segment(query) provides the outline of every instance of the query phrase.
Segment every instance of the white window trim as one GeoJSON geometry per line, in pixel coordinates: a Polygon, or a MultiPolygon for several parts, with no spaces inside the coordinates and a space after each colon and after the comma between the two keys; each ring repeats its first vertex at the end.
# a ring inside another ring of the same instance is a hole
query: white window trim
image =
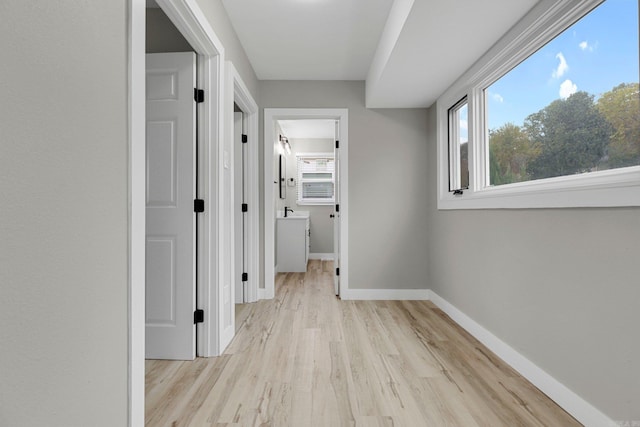
{"type": "Polygon", "coordinates": [[[487,150],[478,150],[474,141],[485,140],[487,132],[483,115],[484,89],[574,23],[579,18],[600,4],[604,0],[542,0],[446,91],[436,102],[438,166],[438,209],[542,208],[588,207],[640,206],[640,166],[629,167],[577,175],[566,176],[488,187],[488,165],[487,150]],[[466,96],[468,103],[469,146],[469,188],[460,195],[454,195],[449,191],[448,110],[466,96]]]}
{"type": "MultiPolygon", "coordinates": [[[[448,143],[449,171],[448,177],[449,181],[448,189],[451,191],[462,189],[461,160],[461,150],[459,124],[460,111],[464,105],[468,105],[467,97],[466,96],[447,109],[447,129],[448,135],[447,139],[448,143]],[[455,171],[455,174],[450,172],[455,171]]],[[[469,148],[469,144],[467,140],[467,149],[469,148]]]]}
{"type": "MultiPolygon", "coordinates": [[[[297,180],[296,185],[296,204],[301,206],[308,205],[306,206],[321,205],[333,205],[335,202],[335,189],[334,192],[334,196],[330,199],[314,199],[308,198],[304,200],[299,200],[299,191],[300,179],[299,172],[297,172],[296,177],[297,180]]],[[[295,154],[297,164],[299,157],[312,157],[332,159],[335,160],[334,153],[330,152],[316,152],[306,153],[303,152],[295,154]]],[[[335,173],[332,180],[335,187],[335,173]]]]}
{"type": "Polygon", "coordinates": [[[316,199],[318,200],[313,200],[297,201],[296,204],[302,206],[310,206],[329,205],[333,205],[334,201],[333,200],[329,201],[322,199],[316,199]]]}

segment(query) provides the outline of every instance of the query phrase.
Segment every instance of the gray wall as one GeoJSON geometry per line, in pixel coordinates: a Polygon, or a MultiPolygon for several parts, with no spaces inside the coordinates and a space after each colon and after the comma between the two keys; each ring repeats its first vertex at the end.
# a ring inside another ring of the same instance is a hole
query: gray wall
{"type": "Polygon", "coordinates": [[[191,46],[160,8],[150,8],[146,10],[146,53],[176,52],[185,52],[194,50],[191,46]]]}
{"type": "Polygon", "coordinates": [[[216,35],[221,42],[225,49],[225,60],[230,60],[234,65],[257,104],[258,102],[258,81],[256,75],[234,30],[221,0],[195,0],[210,23],[216,35]]]}
{"type": "MultiPolygon", "coordinates": [[[[329,215],[333,213],[333,205],[297,205],[297,188],[287,186],[286,203],[291,208],[310,212],[310,230],[311,234],[310,247],[310,253],[333,253],[334,249],[333,244],[333,220],[329,215]]],[[[334,139],[289,139],[292,149],[292,153],[287,156],[287,178],[293,177],[297,181],[297,168],[296,153],[315,153],[326,152],[333,153],[334,147],[334,139]]]]}
{"type": "MultiPolygon", "coordinates": [[[[349,284],[350,288],[397,289],[427,288],[426,267],[428,237],[426,216],[427,174],[425,163],[427,156],[425,109],[366,109],[364,105],[364,82],[352,81],[260,81],[260,108],[349,108],[349,259],[350,271],[349,284]]],[[[263,134],[261,122],[261,139],[263,134]]]]}
{"type": "Polygon", "coordinates": [[[640,420],[640,335],[638,331],[640,294],[640,208],[598,209],[559,209],[438,211],[436,189],[436,128],[435,107],[428,112],[429,134],[428,171],[429,271],[429,287],[583,398],[615,420],[640,420]]]}
{"type": "Polygon", "coordinates": [[[0,4],[0,130],[0,346],[0,426],[124,426],[127,422],[127,246],[128,167],[127,94],[127,1],[119,0],[100,2],[3,0],[0,4]]]}

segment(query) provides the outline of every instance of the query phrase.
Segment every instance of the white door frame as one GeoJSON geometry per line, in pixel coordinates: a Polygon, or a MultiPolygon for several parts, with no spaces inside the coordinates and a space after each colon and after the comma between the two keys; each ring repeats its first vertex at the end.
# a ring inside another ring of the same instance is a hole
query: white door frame
{"type": "MultiPolygon", "coordinates": [[[[157,0],[158,4],[198,54],[198,87],[205,90],[205,102],[199,105],[200,118],[198,131],[199,145],[199,196],[205,200],[205,212],[198,217],[199,230],[198,251],[199,308],[205,309],[205,322],[198,329],[198,356],[215,356],[221,353],[218,312],[221,299],[219,284],[222,273],[219,263],[219,256],[223,244],[217,237],[224,226],[221,222],[220,177],[222,172],[219,166],[222,155],[223,121],[221,115],[223,104],[222,86],[224,70],[224,49],[195,0],[157,0]]],[[[145,330],[145,140],[145,58],[146,0],[129,0],[128,40],[129,86],[128,102],[129,130],[128,140],[129,162],[129,230],[128,252],[129,347],[128,362],[129,370],[128,423],[131,427],[144,425],[145,330]]]]}
{"type": "MultiPolygon", "coordinates": [[[[247,186],[247,193],[245,197],[249,207],[247,214],[247,271],[248,276],[246,302],[253,302],[258,301],[259,274],[259,176],[258,143],[259,139],[258,130],[258,119],[259,111],[258,106],[244,82],[231,61],[226,62],[226,74],[227,78],[226,87],[226,103],[224,110],[228,115],[226,129],[232,131],[234,127],[233,105],[234,101],[242,111],[246,122],[247,142],[247,161],[248,167],[246,172],[247,186]]],[[[235,207],[237,202],[234,198],[231,204],[235,207]]],[[[236,254],[233,246],[229,254],[236,254]]],[[[236,163],[234,158],[230,163],[234,167],[236,163]]],[[[231,135],[229,134],[226,141],[232,141],[231,135]]],[[[231,146],[229,150],[233,155],[234,151],[231,146]]],[[[235,268],[232,268],[231,272],[235,272],[235,268]]],[[[231,299],[235,301],[235,294],[231,299]]],[[[235,246],[235,238],[232,242],[235,246]]]]}
{"type": "Polygon", "coordinates": [[[259,296],[263,299],[270,299],[275,297],[274,269],[275,257],[274,241],[275,223],[274,190],[277,187],[273,184],[274,178],[273,164],[274,158],[273,147],[277,139],[274,123],[278,120],[307,119],[327,119],[340,120],[340,171],[339,175],[340,205],[340,291],[341,295],[348,292],[348,275],[349,271],[348,258],[348,137],[348,109],[304,108],[264,108],[264,115],[264,254],[264,279],[265,287],[259,296]]]}
{"type": "MultiPolygon", "coordinates": [[[[334,246],[333,251],[334,263],[333,268],[340,269],[340,223],[341,211],[337,208],[341,201],[340,187],[338,186],[335,190],[335,203],[333,207],[333,215],[334,221],[333,226],[334,246]]],[[[341,151],[338,144],[334,144],[334,166],[337,165],[334,176],[337,176],[339,183],[341,179],[340,172],[341,151]]],[[[335,295],[340,296],[340,277],[337,273],[338,269],[334,273],[334,289],[335,295]]],[[[334,121],[334,138],[336,141],[340,140],[340,121],[334,121]]]]}

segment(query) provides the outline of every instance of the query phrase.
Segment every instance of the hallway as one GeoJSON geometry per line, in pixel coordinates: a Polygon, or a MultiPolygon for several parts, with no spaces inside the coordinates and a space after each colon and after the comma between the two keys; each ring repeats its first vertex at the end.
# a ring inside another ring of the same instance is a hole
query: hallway
{"type": "Polygon", "coordinates": [[[146,425],[151,426],[354,426],[568,426],[580,424],[453,322],[430,302],[416,301],[340,301],[333,295],[332,262],[310,261],[307,273],[280,273],[276,279],[276,299],[246,305],[237,314],[238,333],[223,356],[210,359],[197,359],[193,362],[146,361],[146,425]]]}

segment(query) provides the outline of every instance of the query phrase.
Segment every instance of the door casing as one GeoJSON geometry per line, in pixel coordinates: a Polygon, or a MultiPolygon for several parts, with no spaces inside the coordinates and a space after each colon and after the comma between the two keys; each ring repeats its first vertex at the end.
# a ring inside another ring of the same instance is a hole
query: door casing
{"type": "MultiPolygon", "coordinates": [[[[334,222],[333,226],[334,244],[334,268],[336,269],[334,272],[334,290],[336,296],[340,296],[340,281],[341,277],[338,273],[340,266],[340,262],[341,258],[340,253],[340,211],[339,207],[341,203],[340,185],[337,185],[334,191],[335,197],[333,208],[333,214],[334,222]]],[[[340,122],[336,119],[335,123],[334,140],[335,138],[334,152],[334,161],[336,166],[335,175],[339,184],[340,180],[340,170],[341,152],[339,147],[340,133],[340,122]]]]}

